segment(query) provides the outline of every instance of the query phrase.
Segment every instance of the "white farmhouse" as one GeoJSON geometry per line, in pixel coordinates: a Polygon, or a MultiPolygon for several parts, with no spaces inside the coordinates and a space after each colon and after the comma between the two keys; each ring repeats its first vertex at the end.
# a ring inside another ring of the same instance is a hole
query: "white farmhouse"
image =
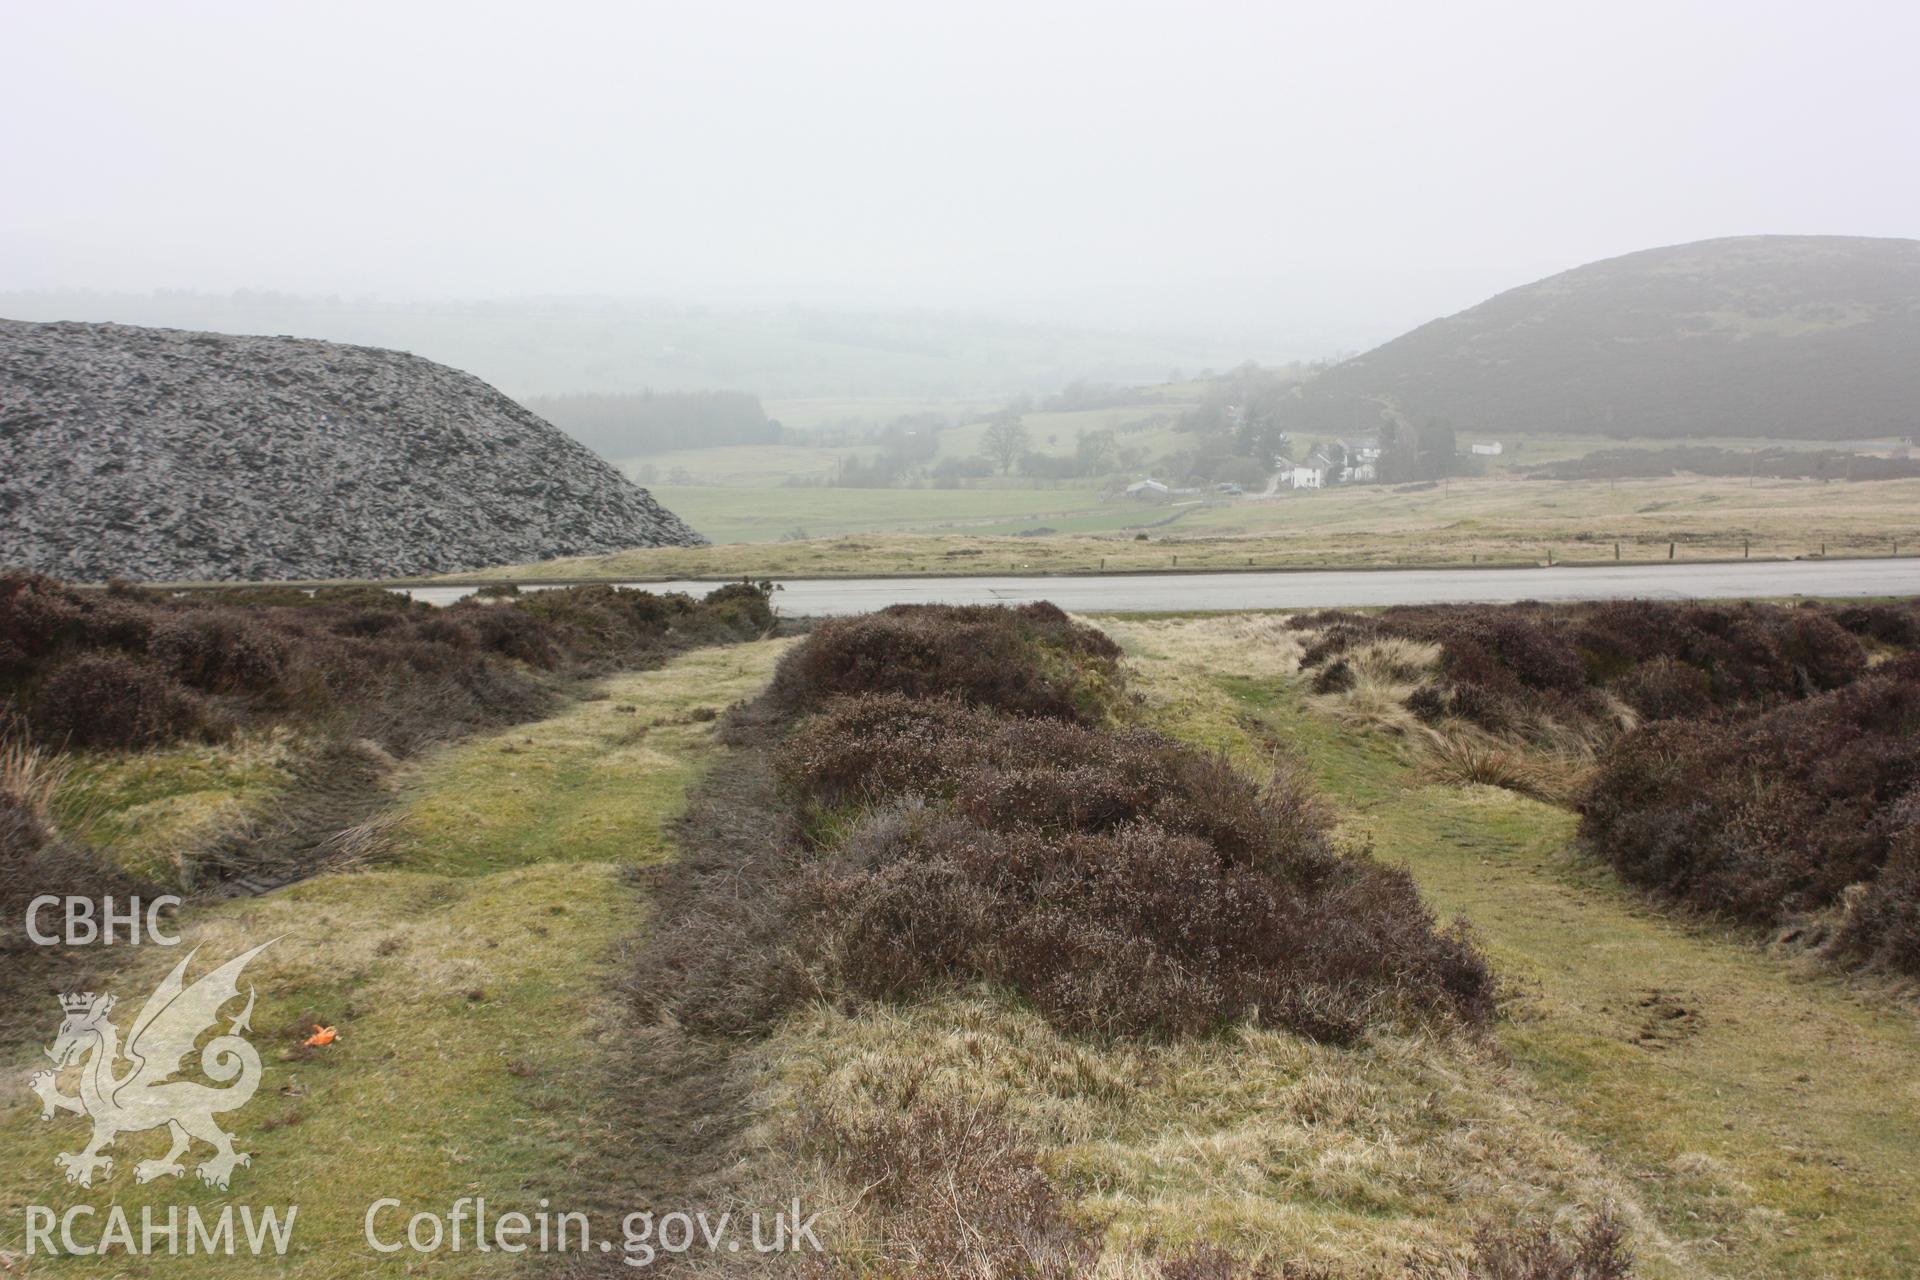
{"type": "Polygon", "coordinates": [[[1500,456],[1503,452],[1503,443],[1498,441],[1482,441],[1474,443],[1471,447],[1472,454],[1480,456],[1500,456]]]}
{"type": "Polygon", "coordinates": [[[1293,466],[1287,478],[1293,489],[1319,489],[1325,487],[1333,467],[1332,461],[1323,454],[1316,452],[1303,462],[1293,466]]]}

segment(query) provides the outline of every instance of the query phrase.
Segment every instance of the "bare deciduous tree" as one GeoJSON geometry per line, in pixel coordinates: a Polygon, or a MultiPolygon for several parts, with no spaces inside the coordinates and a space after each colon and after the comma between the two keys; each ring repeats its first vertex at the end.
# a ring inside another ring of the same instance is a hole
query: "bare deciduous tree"
{"type": "Polygon", "coordinates": [[[984,437],[984,447],[988,455],[997,462],[1003,474],[1010,473],[1012,466],[1027,449],[1030,435],[1017,414],[1002,414],[995,417],[990,423],[984,437]]]}

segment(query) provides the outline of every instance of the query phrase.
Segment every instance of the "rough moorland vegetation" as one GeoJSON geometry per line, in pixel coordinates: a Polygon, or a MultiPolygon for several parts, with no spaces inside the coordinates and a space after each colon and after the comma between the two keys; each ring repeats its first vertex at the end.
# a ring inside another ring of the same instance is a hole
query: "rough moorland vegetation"
{"type": "Polygon", "coordinates": [[[1684,904],[1761,926],[1786,926],[1812,919],[1809,937],[1842,958],[1908,973],[1920,973],[1920,658],[1907,655],[1843,688],[1753,716],[1723,715],[1654,723],[1628,735],[1602,757],[1582,808],[1584,837],[1625,877],[1684,904]]]}
{"type": "Polygon", "coordinates": [[[1295,620],[1310,635],[1302,660],[1320,694],[1339,695],[1376,676],[1386,654],[1406,657],[1404,710],[1445,731],[1463,725],[1483,738],[1444,732],[1436,756],[1462,777],[1528,790],[1536,774],[1524,755],[1485,745],[1493,735],[1535,746],[1576,742],[1597,756],[1574,796],[1587,844],[1628,879],[1680,904],[1758,926],[1787,927],[1842,959],[1910,973],[1920,967],[1920,657],[1920,604],[1720,605],[1623,602],[1606,604],[1427,607],[1389,610],[1379,615],[1317,614],[1295,620]]]}
{"type": "MultiPolygon", "coordinates": [[[[822,1001],[855,1016],[950,998],[1009,998],[1098,1054],[1263,1026],[1348,1045],[1384,1029],[1480,1027],[1493,1017],[1493,983],[1483,958],[1461,930],[1440,930],[1404,872],[1335,845],[1330,814],[1302,773],[1284,762],[1262,783],[1240,774],[1223,758],[1129,723],[1117,647],[1049,605],[1020,608],[902,608],[823,624],[787,655],[767,694],[728,717],[736,754],[710,778],[682,830],[683,859],[655,879],[658,913],[631,984],[651,1037],[686,1037],[679,1065],[742,1053],[822,1001]]],[[[778,1139],[852,1198],[867,1236],[844,1268],[863,1275],[1086,1275],[1110,1262],[1101,1224],[1076,1211],[1013,1115],[904,1078],[891,1107],[822,1105],[778,1139]]],[[[1474,1267],[1443,1274],[1601,1279],[1627,1274],[1620,1229],[1603,1217],[1565,1237],[1500,1233],[1477,1243],[1474,1267]]],[[[1319,1276],[1319,1268],[1253,1266],[1215,1249],[1133,1240],[1125,1274],[1174,1277],[1319,1276]]]]}
{"type": "MultiPolygon", "coordinates": [[[[527,718],[551,706],[565,678],[649,664],[687,645],[756,637],[774,623],[766,589],[747,583],[720,588],[703,600],[607,587],[573,588],[433,608],[378,589],[307,592],[273,588],[188,597],[124,588],[80,591],[36,574],[0,575],[0,905],[13,928],[17,896],[47,892],[106,893],[131,880],[105,857],[63,836],[51,816],[68,753],[128,753],[187,743],[218,743],[282,726],[318,745],[312,754],[337,776],[326,752],[349,756],[355,743],[401,758],[461,733],[527,718]]],[[[335,775],[323,781],[336,791],[345,784],[335,775]]]]}
{"type": "Polygon", "coordinates": [[[38,743],[53,748],[135,749],[191,739],[215,739],[266,720],[346,718],[357,735],[374,737],[389,749],[407,750],[470,726],[523,715],[543,702],[542,673],[582,673],[642,662],[688,643],[761,634],[773,623],[765,591],[748,583],[721,588],[705,600],[600,585],[465,602],[440,610],[379,589],[251,589],[213,595],[179,596],[127,588],[82,592],[37,574],[0,575],[0,713],[38,743]]]}
{"type": "Polygon", "coordinates": [[[1214,757],[1144,729],[1105,726],[1121,679],[1112,642],[1047,605],[1021,608],[900,608],[823,625],[785,659],[763,704],[779,738],[773,765],[789,825],[786,875],[753,877],[782,900],[757,911],[764,944],[743,954],[740,930],[724,923],[742,909],[744,875],[711,875],[712,900],[683,903],[670,964],[701,975],[665,997],[683,1022],[741,1030],[744,1010],[781,1011],[780,991],[904,998],[981,980],[1018,992],[1062,1029],[1098,1034],[1194,1035],[1247,1019],[1343,1042],[1396,1015],[1484,1022],[1491,1014],[1491,978],[1465,937],[1439,930],[1404,873],[1333,848],[1328,817],[1304,780],[1283,764],[1263,787],[1214,757]]]}
{"type": "Polygon", "coordinates": [[[1920,626],[1915,612],[1882,606],[1839,609],[1751,604],[1717,605],[1626,601],[1575,605],[1413,606],[1364,615],[1337,612],[1302,615],[1292,625],[1314,633],[1301,660],[1324,693],[1356,679],[1354,652],[1385,639],[1437,647],[1437,672],[1409,698],[1409,710],[1430,723],[1453,717],[1489,730],[1538,734],[1549,726],[1605,731],[1639,721],[1703,714],[1715,709],[1765,707],[1841,687],[1860,676],[1869,666],[1864,634],[1899,644],[1920,626]]]}

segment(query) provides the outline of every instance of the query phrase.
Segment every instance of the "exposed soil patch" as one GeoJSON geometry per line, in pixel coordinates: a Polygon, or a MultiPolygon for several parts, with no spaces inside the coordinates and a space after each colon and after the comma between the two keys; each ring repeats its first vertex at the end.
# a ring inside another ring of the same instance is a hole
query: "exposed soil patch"
{"type": "Polygon", "coordinates": [[[1636,1002],[1635,1012],[1640,1020],[1629,1041],[1643,1048],[1658,1050],[1666,1048],[1676,1041],[1696,1033],[1701,1029],[1703,1022],[1698,1000],[1686,993],[1649,989],[1642,994],[1636,1002]]]}

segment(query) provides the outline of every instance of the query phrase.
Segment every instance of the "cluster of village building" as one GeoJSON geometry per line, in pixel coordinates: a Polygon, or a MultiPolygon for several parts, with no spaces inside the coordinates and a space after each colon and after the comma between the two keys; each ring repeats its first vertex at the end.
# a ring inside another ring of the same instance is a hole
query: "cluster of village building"
{"type": "MultiPolygon", "coordinates": [[[[1340,484],[1373,482],[1378,480],[1382,448],[1377,435],[1340,439],[1316,449],[1298,462],[1283,454],[1276,457],[1275,466],[1285,484],[1294,489],[1317,489],[1340,484]]],[[[1479,441],[1470,446],[1474,456],[1489,457],[1502,455],[1504,447],[1500,441],[1479,441]]]]}
{"type": "MultiPolygon", "coordinates": [[[[1380,479],[1382,448],[1379,436],[1361,436],[1340,439],[1315,448],[1299,461],[1283,453],[1273,459],[1279,486],[1299,490],[1324,488],[1337,485],[1374,482],[1380,479]]],[[[1152,498],[1178,492],[1199,492],[1195,490],[1175,490],[1163,482],[1149,478],[1135,481],[1125,488],[1127,497],[1152,498]]],[[[1480,457],[1497,457],[1505,451],[1500,441],[1477,441],[1470,446],[1471,454],[1480,457]]],[[[1223,492],[1240,493],[1240,486],[1223,484],[1214,487],[1223,492]]]]}
{"type": "Polygon", "coordinates": [[[1372,482],[1377,479],[1381,448],[1377,435],[1337,440],[1311,452],[1302,460],[1296,461],[1286,455],[1276,456],[1275,465],[1284,483],[1295,489],[1317,489],[1336,484],[1372,482]]]}

